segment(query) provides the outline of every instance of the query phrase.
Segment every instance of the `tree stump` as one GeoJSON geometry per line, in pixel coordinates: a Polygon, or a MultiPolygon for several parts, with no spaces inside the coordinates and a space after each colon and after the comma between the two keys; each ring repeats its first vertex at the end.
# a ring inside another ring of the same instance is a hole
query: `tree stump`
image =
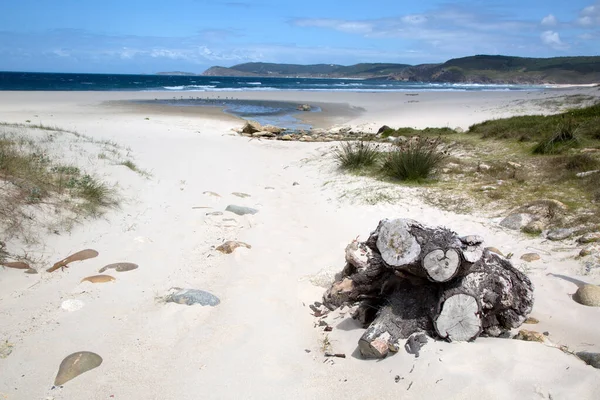
{"type": "Polygon", "coordinates": [[[344,304],[358,306],[353,316],[361,322],[366,329],[359,342],[359,351],[366,358],[381,358],[401,348],[399,341],[422,331],[431,337],[452,341],[474,341],[479,335],[496,336],[521,325],[531,311],[533,304],[533,285],[525,275],[513,267],[508,259],[484,249],[482,237],[473,235],[461,237],[446,228],[428,227],[409,219],[381,220],[376,229],[365,242],[352,241],[346,249],[346,265],[338,278],[324,294],[323,304],[332,310],[344,304]]]}

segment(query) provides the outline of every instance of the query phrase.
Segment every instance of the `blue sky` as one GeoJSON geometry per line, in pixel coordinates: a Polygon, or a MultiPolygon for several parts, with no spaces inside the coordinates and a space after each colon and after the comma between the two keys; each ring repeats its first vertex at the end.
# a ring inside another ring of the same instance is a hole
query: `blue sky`
{"type": "Polygon", "coordinates": [[[213,65],[227,66],[250,61],[299,63],[335,63],[348,65],[360,62],[428,63],[477,54],[499,54],[538,57],[574,55],[600,55],[600,0],[500,0],[459,2],[423,0],[418,1],[380,0],[376,1],[278,0],[237,1],[205,0],[103,0],[2,0],[0,7],[0,70],[19,71],[145,73],[174,70],[200,72],[213,65]]]}

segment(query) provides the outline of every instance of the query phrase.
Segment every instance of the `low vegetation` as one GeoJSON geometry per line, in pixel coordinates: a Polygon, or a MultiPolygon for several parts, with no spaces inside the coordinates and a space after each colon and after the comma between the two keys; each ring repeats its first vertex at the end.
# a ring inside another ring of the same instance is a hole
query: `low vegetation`
{"type": "MultiPolygon", "coordinates": [[[[593,172],[600,169],[600,103],[554,115],[534,115],[492,120],[471,126],[468,132],[459,132],[446,128],[429,128],[421,130],[410,128],[389,129],[382,134],[382,141],[388,142],[392,141],[397,144],[380,144],[379,168],[370,167],[364,170],[376,178],[394,177],[402,181],[427,182],[425,200],[437,206],[459,212],[470,212],[474,210],[486,210],[492,215],[503,215],[528,203],[542,199],[554,199],[568,205],[568,217],[553,222],[562,226],[591,229],[600,227],[600,172],[593,172]],[[407,143],[420,143],[411,146],[407,143]]],[[[350,150],[355,148],[345,144],[350,150]]],[[[360,167],[353,172],[361,172],[360,167]]]]}
{"type": "MultiPolygon", "coordinates": [[[[67,135],[77,141],[82,139],[82,135],[55,127],[11,124],[0,124],[0,258],[8,256],[7,243],[13,238],[17,238],[26,243],[36,242],[40,234],[46,230],[56,233],[69,229],[84,218],[101,216],[106,210],[118,206],[117,194],[114,188],[93,175],[82,171],[75,165],[64,162],[62,155],[68,151],[62,144],[51,144],[56,140],[65,139],[60,135],[67,135]]],[[[103,143],[104,148],[110,148],[114,146],[103,143]]]]}
{"type": "Polygon", "coordinates": [[[342,169],[355,170],[361,168],[370,167],[376,164],[380,156],[379,148],[375,143],[366,141],[349,142],[342,142],[334,151],[334,156],[342,169]]]}

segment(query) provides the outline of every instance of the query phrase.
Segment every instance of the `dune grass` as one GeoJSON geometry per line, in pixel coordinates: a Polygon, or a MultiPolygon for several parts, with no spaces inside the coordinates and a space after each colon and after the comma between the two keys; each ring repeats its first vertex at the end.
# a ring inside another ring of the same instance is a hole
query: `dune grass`
{"type": "Polygon", "coordinates": [[[334,149],[334,157],[342,169],[354,170],[375,165],[380,157],[380,153],[377,145],[371,142],[364,141],[353,142],[349,141],[340,143],[340,145],[334,149]]]}
{"type": "Polygon", "coordinates": [[[439,141],[432,141],[421,140],[416,142],[412,142],[406,146],[398,147],[387,154],[381,169],[384,175],[394,179],[413,182],[420,182],[428,179],[435,168],[439,167],[445,158],[445,154],[438,150],[439,141]]]}

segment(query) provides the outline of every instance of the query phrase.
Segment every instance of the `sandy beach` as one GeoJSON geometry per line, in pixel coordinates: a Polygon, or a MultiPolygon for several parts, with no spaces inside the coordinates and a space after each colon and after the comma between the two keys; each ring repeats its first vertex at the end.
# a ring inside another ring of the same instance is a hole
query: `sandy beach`
{"type": "Polygon", "coordinates": [[[584,266],[573,257],[580,251],[574,241],[552,242],[501,228],[498,219],[482,214],[460,215],[425,205],[417,188],[389,184],[340,172],[330,154],[336,143],[304,143],[248,139],[233,132],[244,122],[215,108],[188,109],[134,105],[123,101],[190,96],[289,101],[319,105],[324,112],[298,115],[303,121],[320,128],[345,125],[373,133],[384,123],[391,126],[468,128],[472,124],[489,119],[521,114],[553,112],[555,99],[576,95],[600,97],[596,86],[526,92],[395,92],[391,93],[262,91],[258,92],[171,93],[163,92],[0,92],[0,122],[44,124],[72,130],[99,141],[114,141],[149,177],[99,158],[100,147],[72,139],[51,143],[49,148],[56,157],[77,165],[116,187],[122,204],[99,219],[84,220],[69,231],[41,232],[41,243],[7,242],[40,260],[40,274],[28,275],[17,269],[0,268],[0,343],[10,343],[13,351],[0,361],[0,399],[161,399],[429,399],[594,399],[600,392],[600,371],[556,347],[567,346],[570,351],[600,352],[600,308],[580,305],[570,297],[582,282],[600,284],[599,272],[584,276],[584,266]],[[383,218],[411,218],[427,224],[446,226],[462,235],[481,235],[487,244],[514,255],[513,264],[527,272],[535,287],[535,305],[531,315],[541,322],[523,328],[547,333],[551,344],[482,337],[471,343],[451,343],[429,340],[418,358],[402,350],[381,361],[361,359],[356,343],[363,331],[344,309],[331,315],[330,347],[347,358],[323,358],[324,333],[307,305],[320,300],[334,273],[344,268],[344,247],[359,235],[364,240],[383,218]],[[87,350],[101,355],[103,364],[59,387],[52,387],[60,363],[68,354],[87,350]],[[161,300],[173,287],[206,290],[221,299],[216,307],[167,303],[161,300]],[[110,273],[117,280],[100,285],[80,281],[109,263],[132,262],[140,266],[135,271],[110,273]],[[50,274],[44,271],[58,260],[82,249],[95,249],[99,255],[50,274]],[[384,189],[394,194],[394,203],[371,204],[355,193],[384,189]],[[252,245],[224,255],[215,248],[229,239],[252,245]],[[240,216],[224,210],[231,204],[259,209],[257,214],[240,216]],[[60,307],[67,300],[80,300],[84,306],[72,312],[60,307]],[[539,253],[542,259],[529,264],[519,259],[522,253],[539,253]]]}

